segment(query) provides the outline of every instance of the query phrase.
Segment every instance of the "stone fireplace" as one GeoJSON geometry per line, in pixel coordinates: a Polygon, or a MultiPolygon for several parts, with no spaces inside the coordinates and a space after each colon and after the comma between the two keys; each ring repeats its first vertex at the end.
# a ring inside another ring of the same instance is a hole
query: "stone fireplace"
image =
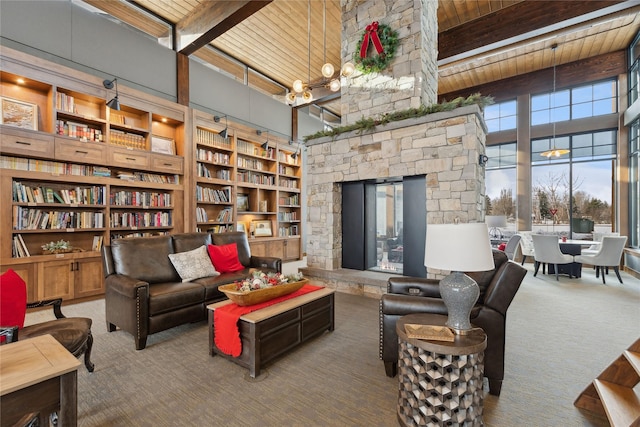
{"type": "MultiPolygon", "coordinates": [[[[342,270],[342,193],[342,183],[384,178],[399,178],[422,175],[426,176],[426,223],[449,223],[458,217],[462,223],[483,220],[484,187],[484,169],[479,163],[479,155],[485,153],[486,130],[480,108],[472,105],[445,112],[390,123],[370,131],[344,133],[335,138],[327,137],[307,141],[307,266],[304,273],[316,282],[351,293],[379,295],[385,291],[386,276],[382,273],[354,274],[342,270]]],[[[350,60],[365,27],[373,21],[379,21],[397,30],[400,38],[398,52],[388,72],[351,77],[341,93],[343,126],[363,118],[435,103],[437,90],[436,56],[437,26],[436,13],[437,1],[385,0],[343,1],[343,63],[350,60]]]]}

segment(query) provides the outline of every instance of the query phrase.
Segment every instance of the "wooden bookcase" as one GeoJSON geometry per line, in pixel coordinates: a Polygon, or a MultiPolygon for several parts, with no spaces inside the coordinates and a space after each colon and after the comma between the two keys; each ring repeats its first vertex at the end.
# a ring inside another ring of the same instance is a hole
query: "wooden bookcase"
{"type": "Polygon", "coordinates": [[[103,294],[103,273],[99,247],[117,238],[184,232],[184,152],[186,107],[120,86],[121,111],[114,111],[105,106],[111,92],[105,90],[100,79],[54,64],[34,66],[31,56],[7,49],[1,57],[0,86],[3,100],[10,103],[0,127],[0,272],[12,267],[27,283],[29,301],[55,298],[76,299],[103,294]],[[44,253],[42,245],[62,240],[72,245],[72,252],[44,253]]]}
{"type": "Polygon", "coordinates": [[[287,260],[301,259],[301,203],[302,173],[301,158],[293,147],[277,138],[257,135],[256,130],[229,122],[227,139],[220,136],[223,126],[213,120],[213,116],[195,110],[195,122],[196,149],[194,165],[196,204],[196,229],[200,231],[223,232],[233,230],[245,231],[248,236],[252,254],[259,256],[275,256],[287,260]],[[221,192],[218,199],[205,198],[203,194],[221,192]],[[230,193],[230,200],[222,196],[230,193]],[[225,212],[224,218],[220,218],[220,212],[225,212]]]}
{"type": "Polygon", "coordinates": [[[286,141],[270,136],[268,149],[261,148],[268,136],[258,136],[255,129],[229,121],[229,137],[221,138],[222,124],[214,121],[211,115],[120,85],[119,94],[121,109],[115,112],[105,105],[115,92],[102,87],[102,79],[7,48],[0,55],[0,92],[10,109],[0,127],[0,272],[12,268],[27,281],[29,300],[60,298],[71,300],[104,294],[100,245],[109,244],[113,239],[197,231],[223,232],[241,229],[248,233],[252,254],[292,260],[301,258],[301,206],[302,170],[299,157],[291,156],[296,151],[286,141]],[[61,240],[69,242],[74,252],[43,254],[42,245],[61,240]]]}

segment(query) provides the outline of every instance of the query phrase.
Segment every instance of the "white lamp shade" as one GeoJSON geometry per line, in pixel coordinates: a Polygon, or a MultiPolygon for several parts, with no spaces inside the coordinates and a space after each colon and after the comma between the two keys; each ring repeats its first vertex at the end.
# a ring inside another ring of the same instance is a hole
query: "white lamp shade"
{"type": "Polygon", "coordinates": [[[330,63],[325,63],[322,67],[321,71],[323,76],[326,78],[329,78],[333,76],[335,70],[333,65],[330,63]]]}
{"type": "Polygon", "coordinates": [[[292,86],[293,90],[297,93],[303,92],[304,89],[304,85],[302,81],[298,79],[294,81],[292,86]]]}
{"type": "Polygon", "coordinates": [[[332,92],[336,92],[341,89],[341,84],[339,80],[337,79],[333,79],[329,84],[329,88],[332,92]]]}
{"type": "Polygon", "coordinates": [[[495,268],[489,237],[488,229],[486,223],[466,223],[462,224],[427,224],[424,266],[442,270],[467,272],[476,271],[487,271],[495,268]]]}
{"type": "Polygon", "coordinates": [[[342,67],[341,74],[346,77],[347,77],[351,76],[354,72],[355,71],[355,67],[353,63],[349,62],[346,62],[342,67]]]}
{"type": "Polygon", "coordinates": [[[506,227],[507,225],[507,220],[505,215],[488,215],[485,217],[485,221],[488,227],[506,227]]]}

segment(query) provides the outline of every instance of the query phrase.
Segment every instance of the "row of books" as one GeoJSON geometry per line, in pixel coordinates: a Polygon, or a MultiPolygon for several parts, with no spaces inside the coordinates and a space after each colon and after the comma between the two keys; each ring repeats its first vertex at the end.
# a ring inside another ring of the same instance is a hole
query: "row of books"
{"type": "Polygon", "coordinates": [[[227,225],[213,225],[205,227],[199,227],[195,230],[198,232],[221,233],[230,232],[235,231],[233,225],[229,224],[225,224],[227,225]]]}
{"type": "Polygon", "coordinates": [[[27,257],[31,256],[27,247],[21,235],[17,234],[13,236],[12,257],[17,258],[27,257]]]}
{"type": "Polygon", "coordinates": [[[255,159],[250,158],[238,157],[237,162],[237,166],[241,168],[247,168],[262,171],[270,172],[261,160],[255,159]]]}
{"type": "Polygon", "coordinates": [[[104,142],[104,135],[101,129],[91,127],[85,124],[62,120],[56,120],[56,134],[79,139],[83,141],[104,142]]]}
{"type": "Polygon", "coordinates": [[[231,142],[230,138],[224,138],[217,133],[213,132],[203,129],[198,128],[196,133],[197,143],[200,144],[224,148],[231,150],[232,149],[231,142]]]}
{"type": "Polygon", "coordinates": [[[232,208],[228,207],[223,209],[218,213],[216,220],[216,222],[230,222],[232,221],[233,211],[232,213],[232,208]]]}
{"type": "Polygon", "coordinates": [[[75,99],[73,96],[60,92],[56,92],[56,109],[62,111],[70,113],[77,114],[77,110],[75,104],[75,99]]]}
{"type": "Polygon", "coordinates": [[[295,188],[297,189],[299,184],[298,180],[294,180],[290,179],[280,178],[279,181],[279,185],[280,187],[289,188],[295,188]]]}
{"type": "Polygon", "coordinates": [[[197,207],[196,210],[196,221],[199,223],[208,222],[208,215],[205,209],[201,207],[197,207]]]}
{"type": "Polygon", "coordinates": [[[169,231],[147,231],[143,232],[139,232],[117,233],[111,233],[111,240],[126,238],[147,237],[160,236],[169,235],[169,231]]]}
{"type": "Polygon", "coordinates": [[[272,146],[265,149],[253,143],[241,140],[237,140],[237,149],[238,153],[246,154],[265,158],[275,160],[275,150],[272,146]]]}
{"type": "Polygon", "coordinates": [[[92,247],[92,251],[100,251],[103,245],[103,240],[104,236],[100,235],[97,235],[93,237],[92,247]]]}
{"type": "Polygon", "coordinates": [[[231,160],[230,159],[230,155],[227,153],[215,152],[210,150],[198,148],[196,152],[197,160],[206,161],[215,163],[223,165],[230,165],[231,160]]]}
{"type": "Polygon", "coordinates": [[[145,136],[127,132],[116,130],[111,130],[109,140],[111,144],[133,148],[138,149],[146,149],[146,140],[145,136]]]}
{"type": "Polygon", "coordinates": [[[172,221],[172,212],[112,212],[110,215],[110,227],[114,228],[127,227],[171,227],[172,221]]]}
{"type": "Polygon", "coordinates": [[[18,181],[13,181],[13,201],[20,203],[48,203],[101,205],[105,203],[106,186],[99,186],[67,188],[62,188],[55,190],[50,187],[27,185],[18,181]]]}
{"type": "Polygon", "coordinates": [[[35,209],[18,206],[13,206],[13,230],[62,229],[79,229],[104,228],[104,213],[87,211],[80,212],[70,211],[47,211],[40,209],[35,209]]]}
{"type": "Polygon", "coordinates": [[[284,226],[279,227],[279,236],[283,237],[292,236],[298,236],[299,234],[299,229],[297,225],[292,225],[288,227],[284,226]]]}
{"type": "Polygon", "coordinates": [[[300,157],[298,156],[294,157],[293,158],[291,153],[288,153],[283,151],[279,151],[279,153],[278,158],[280,162],[283,162],[294,165],[299,165],[299,161],[300,157]]]}
{"type": "Polygon", "coordinates": [[[196,200],[200,202],[230,203],[231,199],[231,187],[225,187],[222,189],[217,189],[196,185],[196,200]]]}
{"type": "Polygon", "coordinates": [[[281,174],[292,176],[295,176],[296,171],[295,170],[293,167],[287,166],[280,164],[278,166],[278,173],[281,174]]]}
{"type": "Polygon", "coordinates": [[[108,172],[108,168],[96,166],[73,164],[47,160],[21,158],[4,155],[0,157],[0,168],[9,169],[29,171],[44,172],[59,175],[94,176],[104,176],[102,175],[96,175],[95,171],[98,170],[104,173],[105,168],[108,172]]]}
{"type": "Polygon", "coordinates": [[[237,182],[245,182],[254,184],[269,185],[275,185],[275,177],[271,175],[266,175],[249,171],[238,171],[237,176],[237,182]]]}
{"type": "Polygon", "coordinates": [[[299,216],[298,212],[293,211],[291,212],[279,212],[278,215],[278,221],[284,222],[297,221],[299,220],[299,216]]]}
{"type": "Polygon", "coordinates": [[[164,193],[140,191],[131,191],[123,190],[110,193],[110,205],[115,206],[122,206],[151,207],[172,207],[172,197],[171,193],[164,193]]]}
{"type": "Polygon", "coordinates": [[[220,169],[215,172],[215,177],[206,165],[198,163],[197,169],[198,177],[209,178],[214,178],[222,180],[231,181],[231,171],[226,169],[220,169]]]}
{"type": "Polygon", "coordinates": [[[300,199],[299,194],[293,194],[295,195],[287,196],[280,196],[279,199],[279,205],[282,206],[299,206],[300,204],[300,199]]]}

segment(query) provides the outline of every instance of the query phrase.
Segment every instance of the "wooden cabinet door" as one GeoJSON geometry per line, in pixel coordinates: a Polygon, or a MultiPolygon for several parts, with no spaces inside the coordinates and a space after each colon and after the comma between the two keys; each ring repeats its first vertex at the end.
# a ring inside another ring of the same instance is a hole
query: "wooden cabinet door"
{"type": "Polygon", "coordinates": [[[283,259],[285,258],[285,254],[284,241],[282,240],[273,240],[275,241],[270,241],[268,244],[268,251],[267,256],[283,259]]]}
{"type": "Polygon", "coordinates": [[[37,263],[37,275],[38,279],[37,292],[37,300],[61,298],[67,300],[73,298],[73,285],[74,275],[72,270],[74,266],[74,261],[69,259],[57,261],[45,261],[37,263]]]}
{"type": "Polygon", "coordinates": [[[38,299],[36,291],[36,279],[35,270],[33,264],[27,264],[24,263],[20,264],[5,264],[0,267],[0,273],[3,273],[9,269],[11,269],[17,273],[26,283],[27,295],[27,302],[37,301],[38,299]]]}
{"type": "Polygon", "coordinates": [[[103,294],[104,292],[104,282],[102,262],[100,258],[91,258],[87,259],[80,259],[75,262],[74,271],[74,298],[81,298],[87,296],[103,294]]]}
{"type": "Polygon", "coordinates": [[[267,256],[268,247],[267,246],[267,242],[265,241],[257,241],[254,239],[249,242],[252,257],[253,256],[267,256]]]}
{"type": "Polygon", "coordinates": [[[285,247],[285,257],[282,259],[293,260],[298,260],[300,257],[300,239],[289,239],[284,241],[285,247]]]}

